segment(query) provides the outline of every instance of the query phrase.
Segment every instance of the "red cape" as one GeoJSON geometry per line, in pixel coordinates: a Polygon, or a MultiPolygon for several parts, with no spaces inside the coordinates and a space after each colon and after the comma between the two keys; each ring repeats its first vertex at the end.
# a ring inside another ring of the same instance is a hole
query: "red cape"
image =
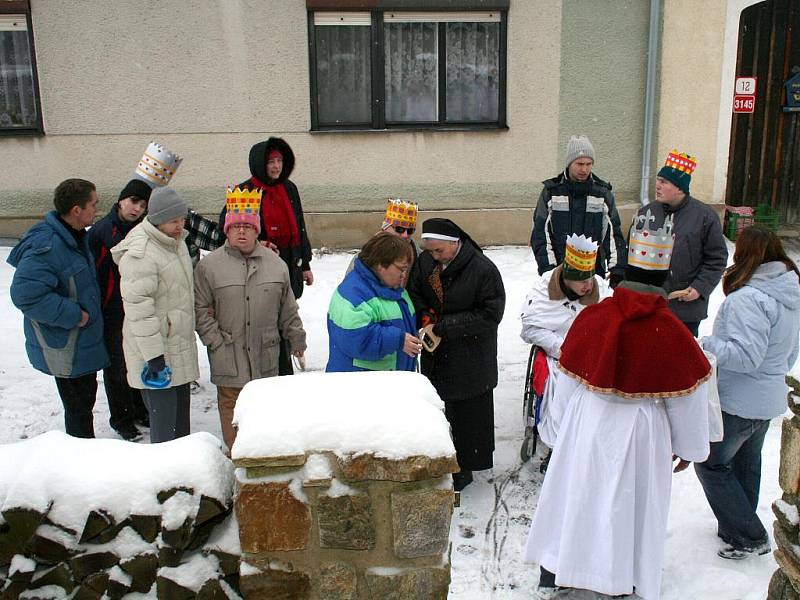
{"type": "Polygon", "coordinates": [[[674,397],[688,395],[711,375],[711,367],[699,345],[688,330],[671,312],[665,299],[658,294],[637,292],[620,286],[616,288],[614,295],[598,304],[585,308],[574,321],[563,344],[559,365],[562,371],[580,381],[590,389],[604,393],[611,393],[626,397],[674,397]]]}

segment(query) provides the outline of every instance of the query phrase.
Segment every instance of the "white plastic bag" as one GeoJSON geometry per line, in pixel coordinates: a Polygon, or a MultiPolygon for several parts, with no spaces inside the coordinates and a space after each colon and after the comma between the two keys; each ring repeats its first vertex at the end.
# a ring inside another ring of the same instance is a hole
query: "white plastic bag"
{"type": "Polygon", "coordinates": [[[712,353],[704,350],[704,353],[712,367],[708,388],[709,422],[709,438],[711,442],[717,442],[722,441],[724,432],[718,387],[717,363],[716,358],[712,353]]]}

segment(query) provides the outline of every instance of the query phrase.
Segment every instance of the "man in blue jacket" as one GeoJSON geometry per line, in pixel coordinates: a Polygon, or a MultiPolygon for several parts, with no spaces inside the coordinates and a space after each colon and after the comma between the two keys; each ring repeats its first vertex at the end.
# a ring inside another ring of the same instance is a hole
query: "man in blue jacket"
{"type": "Polygon", "coordinates": [[[43,221],[29,229],[8,257],[8,263],[16,268],[10,290],[11,300],[23,312],[27,354],[33,367],[54,377],[64,407],[66,432],[74,437],[93,438],[94,434],[92,413],[97,389],[96,372],[109,363],[104,343],[100,294],[85,229],[93,221],[97,206],[96,188],[93,183],[79,179],[68,179],[59,184],[54,195],[55,210],[48,213],[43,221]]]}

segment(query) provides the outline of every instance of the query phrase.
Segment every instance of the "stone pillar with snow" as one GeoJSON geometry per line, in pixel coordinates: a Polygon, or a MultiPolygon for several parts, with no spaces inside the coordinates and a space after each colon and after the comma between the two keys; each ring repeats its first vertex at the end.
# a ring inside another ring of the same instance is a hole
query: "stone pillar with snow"
{"type": "Polygon", "coordinates": [[[449,532],[454,499],[451,474],[459,470],[442,403],[429,381],[418,373],[366,372],[356,373],[309,374],[265,379],[249,383],[238,398],[234,419],[239,432],[231,453],[236,469],[235,511],[238,518],[242,554],[241,590],[245,598],[325,599],[329,600],[446,599],[450,580],[449,532]]]}

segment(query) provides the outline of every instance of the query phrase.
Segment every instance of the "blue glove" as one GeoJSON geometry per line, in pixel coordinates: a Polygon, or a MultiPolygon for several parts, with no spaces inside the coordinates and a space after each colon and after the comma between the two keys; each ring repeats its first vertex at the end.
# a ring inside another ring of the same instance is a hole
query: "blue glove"
{"type": "Polygon", "coordinates": [[[157,389],[164,389],[170,386],[172,379],[172,374],[171,369],[167,366],[163,355],[147,361],[143,369],[141,375],[141,381],[147,387],[157,389]]]}

